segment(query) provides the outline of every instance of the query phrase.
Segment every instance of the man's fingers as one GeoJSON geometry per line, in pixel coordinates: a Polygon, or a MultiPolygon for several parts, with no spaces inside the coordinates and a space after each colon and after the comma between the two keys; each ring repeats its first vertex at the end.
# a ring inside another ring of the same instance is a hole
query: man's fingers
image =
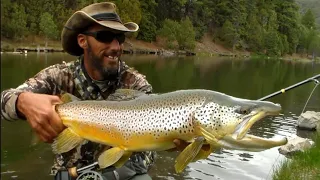
{"type": "Polygon", "coordinates": [[[65,127],[62,122],[59,115],[55,112],[53,112],[51,122],[50,120],[50,124],[53,128],[58,134],[64,129],[65,129],[65,127]]]}
{"type": "Polygon", "coordinates": [[[51,103],[54,104],[59,104],[63,103],[59,97],[57,96],[50,96],[51,103]]]}
{"type": "Polygon", "coordinates": [[[40,140],[46,143],[53,143],[53,140],[43,135],[39,135],[40,140]]]}
{"type": "Polygon", "coordinates": [[[46,132],[50,135],[50,139],[51,137],[52,139],[58,136],[58,134],[56,130],[54,130],[54,128],[49,124],[45,124],[47,125],[43,124],[42,126],[45,132],[46,132]]]}
{"type": "Polygon", "coordinates": [[[46,132],[46,134],[48,134],[50,139],[51,139],[55,138],[58,134],[58,133],[52,126],[49,122],[48,120],[44,120],[40,122],[38,122],[41,126],[44,132],[46,132]]]}
{"type": "Polygon", "coordinates": [[[52,139],[50,134],[45,131],[44,129],[40,128],[35,128],[34,130],[42,141],[44,142],[48,142],[52,139]]]}
{"type": "Polygon", "coordinates": [[[38,120],[34,120],[30,121],[28,120],[31,126],[40,138],[42,141],[47,142],[52,142],[52,141],[58,134],[51,126],[48,122],[49,121],[41,120],[43,121],[38,120]]]}
{"type": "Polygon", "coordinates": [[[57,96],[52,96],[51,103],[52,101],[53,106],[53,110],[52,117],[50,123],[55,130],[56,132],[60,133],[65,127],[62,122],[60,117],[57,113],[55,109],[55,105],[63,103],[59,97],[57,96]]]}

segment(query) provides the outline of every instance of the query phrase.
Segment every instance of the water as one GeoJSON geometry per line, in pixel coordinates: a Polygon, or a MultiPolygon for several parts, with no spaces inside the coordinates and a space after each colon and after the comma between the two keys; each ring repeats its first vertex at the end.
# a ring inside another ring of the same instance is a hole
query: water
{"type": "MultiPolygon", "coordinates": [[[[130,55],[122,57],[128,64],[134,66],[137,70],[146,75],[147,79],[153,86],[155,93],[167,92],[182,89],[204,88],[222,92],[237,97],[253,99],[257,99],[315,75],[320,73],[320,64],[309,62],[297,62],[273,60],[247,60],[227,59],[207,57],[167,57],[130,55]]],[[[279,154],[277,147],[261,152],[248,152],[222,149],[211,154],[208,159],[189,164],[186,170],[180,174],[174,173],[174,159],[178,153],[172,152],[160,152],[155,166],[149,171],[153,179],[191,179],[252,180],[271,179],[272,170],[286,157],[279,154]]],[[[35,147],[30,147],[31,131],[27,123],[23,121],[9,122],[1,119],[1,179],[52,179],[48,174],[52,163],[53,155],[49,145],[41,144],[35,147]]],[[[291,137],[297,134],[303,137],[307,137],[311,134],[301,131],[297,131],[295,127],[298,116],[300,115],[308,97],[314,86],[314,83],[309,83],[281,95],[274,97],[269,100],[282,105],[283,110],[281,116],[266,119],[255,124],[249,133],[263,137],[286,136],[291,137]]],[[[1,54],[1,91],[8,88],[15,87],[47,66],[64,61],[70,61],[76,58],[63,53],[45,54],[28,53],[28,55],[14,54],[1,54]]],[[[317,88],[305,110],[320,111],[320,88],[317,88]]]]}

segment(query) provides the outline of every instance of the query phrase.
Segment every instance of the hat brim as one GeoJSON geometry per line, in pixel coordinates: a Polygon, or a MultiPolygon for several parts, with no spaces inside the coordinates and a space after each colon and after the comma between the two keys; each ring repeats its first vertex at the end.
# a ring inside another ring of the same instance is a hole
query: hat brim
{"type": "Polygon", "coordinates": [[[118,33],[136,32],[139,28],[139,27],[136,23],[132,22],[125,23],[123,24],[119,22],[115,21],[98,21],[83,11],[77,11],[70,17],[62,31],[61,36],[61,40],[63,49],[68,53],[72,55],[79,56],[83,53],[83,49],[78,45],[77,38],[78,34],[85,30],[87,27],[95,23],[110,29],[111,31],[120,32],[118,33]]]}

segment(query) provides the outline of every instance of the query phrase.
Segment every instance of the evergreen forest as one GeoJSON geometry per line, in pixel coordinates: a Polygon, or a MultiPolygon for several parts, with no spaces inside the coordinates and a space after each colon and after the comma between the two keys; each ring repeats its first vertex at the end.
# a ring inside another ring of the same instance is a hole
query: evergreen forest
{"type": "MultiPolygon", "coordinates": [[[[320,35],[319,31],[320,15],[320,0],[112,0],[117,6],[117,10],[123,22],[133,21],[140,25],[140,30],[130,37],[149,42],[153,42],[160,38],[165,39],[167,49],[186,50],[193,50],[197,41],[200,41],[205,34],[209,34],[213,42],[222,44],[224,46],[234,50],[244,50],[270,56],[280,56],[297,53],[300,54],[320,56],[320,35]]],[[[54,40],[59,40],[61,31],[68,18],[76,11],[87,5],[96,2],[104,2],[100,0],[1,0],[1,37],[12,40],[22,40],[26,37],[31,36],[40,36],[54,40]]]]}

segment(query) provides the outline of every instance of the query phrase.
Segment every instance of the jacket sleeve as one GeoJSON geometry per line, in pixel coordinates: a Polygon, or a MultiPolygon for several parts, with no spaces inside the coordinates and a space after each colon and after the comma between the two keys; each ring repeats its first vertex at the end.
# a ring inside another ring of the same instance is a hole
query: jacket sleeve
{"type": "Polygon", "coordinates": [[[28,79],[22,84],[16,88],[8,89],[1,92],[1,118],[11,121],[19,119],[24,119],[18,115],[16,105],[17,100],[19,95],[23,92],[31,92],[36,93],[56,95],[56,94],[60,93],[61,86],[63,81],[61,77],[61,65],[53,65],[41,71],[33,77],[28,79]]]}
{"type": "Polygon", "coordinates": [[[123,79],[122,80],[124,88],[133,89],[147,93],[147,94],[152,93],[153,90],[151,84],[147,81],[146,76],[138,72],[138,71],[131,67],[128,67],[128,68],[122,76],[123,79]]]}

